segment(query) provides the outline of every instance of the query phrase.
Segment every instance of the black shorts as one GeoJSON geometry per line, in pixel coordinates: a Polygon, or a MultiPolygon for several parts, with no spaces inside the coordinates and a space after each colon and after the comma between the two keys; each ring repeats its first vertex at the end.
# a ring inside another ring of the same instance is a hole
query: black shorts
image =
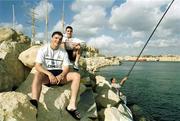
{"type": "MultiPolygon", "coordinates": [[[[55,76],[56,76],[62,73],[62,70],[47,70],[50,72],[55,76]]],[[[48,87],[56,85],[57,86],[56,84],[51,84],[50,82],[46,84],[43,85],[49,86],[48,87]]],[[[63,86],[63,84],[58,84],[58,86],[63,86]]]]}
{"type": "Polygon", "coordinates": [[[66,50],[68,54],[69,60],[74,62],[76,57],[73,55],[73,50],[66,50]]]}
{"type": "Polygon", "coordinates": [[[62,73],[62,70],[47,70],[50,72],[55,76],[56,76],[62,73]]]}

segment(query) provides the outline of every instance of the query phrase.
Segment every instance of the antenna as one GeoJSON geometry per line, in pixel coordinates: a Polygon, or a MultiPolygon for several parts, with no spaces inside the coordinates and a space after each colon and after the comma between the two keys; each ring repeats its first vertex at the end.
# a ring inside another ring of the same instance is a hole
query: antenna
{"type": "Polygon", "coordinates": [[[34,43],[35,45],[35,32],[36,34],[35,29],[35,15],[34,8],[32,8],[32,34],[31,43],[31,47],[34,43]]]}
{"type": "Polygon", "coordinates": [[[64,0],[63,0],[62,9],[62,33],[64,33],[64,0]]]}
{"type": "MultiPolygon", "coordinates": [[[[36,27],[40,27],[35,24],[38,20],[39,21],[36,17],[35,19],[35,15],[39,15],[36,13],[35,14],[35,10],[34,7],[30,9],[30,13],[28,13],[28,17],[31,17],[30,19],[32,20],[27,22],[26,23],[30,25],[31,25],[31,46],[35,44],[36,44],[36,38],[35,40],[36,31],[36,29],[35,31],[36,27]]],[[[28,19],[29,21],[29,18],[28,19]]]]}
{"type": "Polygon", "coordinates": [[[14,3],[12,6],[13,18],[13,28],[15,31],[15,14],[14,7],[14,3]]]}
{"type": "Polygon", "coordinates": [[[46,11],[45,24],[45,43],[48,43],[48,3],[47,5],[48,1],[49,0],[46,0],[46,11]]]}

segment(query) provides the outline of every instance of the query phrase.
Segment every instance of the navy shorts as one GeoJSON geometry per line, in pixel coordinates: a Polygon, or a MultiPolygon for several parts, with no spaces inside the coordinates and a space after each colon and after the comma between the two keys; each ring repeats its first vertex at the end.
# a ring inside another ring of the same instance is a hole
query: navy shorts
{"type": "Polygon", "coordinates": [[[55,76],[56,76],[62,73],[62,70],[47,70],[50,72],[55,76]]]}
{"type": "MultiPolygon", "coordinates": [[[[47,70],[50,72],[55,76],[56,76],[62,73],[62,70],[47,70]]],[[[57,84],[51,84],[50,82],[46,84],[43,84],[47,86],[48,86],[48,87],[56,85],[57,84]]],[[[63,86],[63,84],[58,84],[58,86],[63,86]]]]}

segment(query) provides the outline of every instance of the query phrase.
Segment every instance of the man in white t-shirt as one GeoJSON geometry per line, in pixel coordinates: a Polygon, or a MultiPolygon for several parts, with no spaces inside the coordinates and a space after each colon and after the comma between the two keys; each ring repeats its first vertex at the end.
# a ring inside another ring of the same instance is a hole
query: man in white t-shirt
{"type": "Polygon", "coordinates": [[[63,38],[62,43],[63,41],[62,45],[64,49],[65,48],[68,54],[69,59],[74,62],[74,66],[73,66],[75,70],[79,70],[78,63],[79,60],[81,55],[81,44],[85,42],[76,38],[72,38],[73,30],[74,29],[70,26],[67,26],[65,32],[66,30],[65,36],[63,38]]]}
{"type": "Polygon", "coordinates": [[[61,32],[57,31],[52,34],[51,43],[44,46],[45,47],[40,48],[37,55],[36,60],[35,68],[37,71],[35,74],[32,84],[32,100],[29,101],[37,108],[38,108],[38,101],[40,96],[42,85],[42,84],[49,85],[55,85],[64,84],[70,81],[72,81],[71,88],[71,96],[69,104],[66,109],[74,118],[79,119],[80,119],[80,114],[77,110],[76,104],[76,100],[79,88],[80,82],[80,74],[76,72],[69,72],[69,66],[70,62],[68,58],[67,52],[64,49],[60,48],[60,45],[62,41],[63,35],[61,32]]]}

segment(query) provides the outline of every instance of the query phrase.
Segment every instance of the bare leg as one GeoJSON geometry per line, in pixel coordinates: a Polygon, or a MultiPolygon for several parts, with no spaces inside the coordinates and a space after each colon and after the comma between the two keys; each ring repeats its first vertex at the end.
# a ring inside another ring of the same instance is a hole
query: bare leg
{"type": "Polygon", "coordinates": [[[73,54],[74,56],[75,57],[76,57],[75,61],[75,65],[79,65],[78,64],[81,54],[81,50],[80,52],[81,49],[79,44],[77,47],[76,45],[76,47],[73,54]]]}
{"type": "Polygon", "coordinates": [[[80,81],[80,74],[75,72],[69,72],[66,77],[67,82],[68,81],[72,81],[71,88],[71,98],[69,103],[68,108],[72,109],[76,109],[77,108],[76,105],[76,101],[79,89],[80,81]]]}
{"type": "Polygon", "coordinates": [[[48,79],[46,75],[37,71],[35,74],[32,84],[32,99],[37,100],[39,100],[40,95],[42,87],[42,83],[48,83],[48,79]]]}
{"type": "Polygon", "coordinates": [[[76,51],[76,55],[75,64],[77,64],[77,66],[80,58],[80,49],[76,51]]]}

